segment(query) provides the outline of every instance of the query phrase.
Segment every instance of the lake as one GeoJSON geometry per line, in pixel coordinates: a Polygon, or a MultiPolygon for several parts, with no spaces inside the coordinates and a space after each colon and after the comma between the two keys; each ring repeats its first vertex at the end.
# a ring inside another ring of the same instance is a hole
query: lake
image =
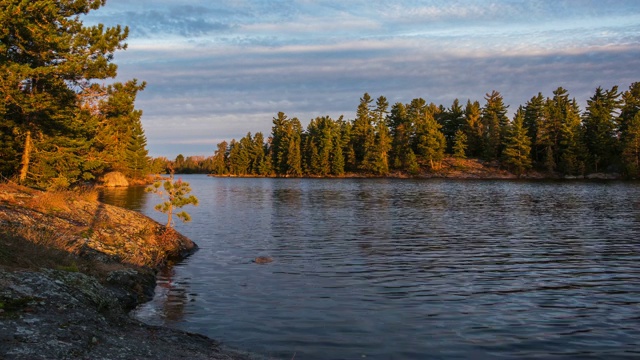
{"type": "MultiPolygon", "coordinates": [[[[278,359],[366,359],[629,358],[640,357],[640,182],[587,182],[372,179],[277,179],[215,178],[190,174],[182,178],[190,183],[201,205],[184,207],[194,220],[175,227],[201,246],[196,254],[161,275],[154,300],[135,310],[135,316],[145,322],[205,334],[230,346],[278,359]],[[262,265],[251,262],[256,256],[271,256],[274,262],[262,265]]],[[[104,191],[105,201],[138,210],[164,224],[167,216],[152,209],[160,199],[137,188],[104,191]]]]}

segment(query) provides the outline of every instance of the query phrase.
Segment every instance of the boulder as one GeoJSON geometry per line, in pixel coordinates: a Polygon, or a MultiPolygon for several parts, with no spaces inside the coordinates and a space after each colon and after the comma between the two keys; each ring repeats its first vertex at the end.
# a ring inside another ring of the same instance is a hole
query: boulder
{"type": "Polygon", "coordinates": [[[122,173],[116,171],[114,172],[110,172],[106,174],[102,177],[102,182],[103,186],[108,187],[128,187],[129,183],[126,178],[122,173]]]}

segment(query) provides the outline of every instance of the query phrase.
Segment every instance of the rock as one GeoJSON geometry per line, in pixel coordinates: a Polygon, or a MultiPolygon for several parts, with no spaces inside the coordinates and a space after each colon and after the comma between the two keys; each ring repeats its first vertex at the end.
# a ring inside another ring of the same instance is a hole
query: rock
{"type": "Polygon", "coordinates": [[[593,174],[589,174],[585,177],[588,179],[605,180],[613,180],[618,179],[620,178],[620,174],[614,173],[591,173],[593,174]]]}
{"type": "Polygon", "coordinates": [[[129,183],[126,178],[122,173],[118,172],[111,172],[106,174],[101,178],[103,186],[108,187],[128,187],[129,183]]]}
{"type": "Polygon", "coordinates": [[[259,256],[253,260],[254,263],[259,264],[264,264],[272,262],[274,260],[270,257],[262,256],[259,256]]]}

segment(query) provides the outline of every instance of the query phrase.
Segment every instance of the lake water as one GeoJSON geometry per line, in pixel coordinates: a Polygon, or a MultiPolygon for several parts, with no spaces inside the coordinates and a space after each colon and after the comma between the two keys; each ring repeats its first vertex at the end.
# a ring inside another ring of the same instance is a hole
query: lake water
{"type": "MultiPolygon", "coordinates": [[[[183,208],[194,217],[190,224],[177,224],[177,229],[199,244],[200,252],[161,275],[155,299],[137,310],[134,315],[145,322],[206,334],[228,345],[277,359],[359,359],[640,358],[640,183],[548,182],[367,179],[269,179],[213,178],[193,174],[182,179],[190,182],[201,206],[183,208]],[[256,256],[271,256],[275,261],[265,265],[251,263],[256,256]]],[[[107,201],[131,207],[164,223],[167,217],[152,210],[158,198],[135,188],[104,193],[107,201]]]]}

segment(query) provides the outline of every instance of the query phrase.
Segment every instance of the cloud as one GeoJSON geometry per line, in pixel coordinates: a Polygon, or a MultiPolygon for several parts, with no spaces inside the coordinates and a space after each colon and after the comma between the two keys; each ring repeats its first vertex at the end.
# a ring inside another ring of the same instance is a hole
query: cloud
{"type": "Polygon", "coordinates": [[[129,25],[132,29],[129,50],[115,55],[121,79],[137,78],[148,82],[148,88],[139,95],[137,104],[144,112],[143,121],[152,155],[209,154],[222,139],[241,138],[248,132],[270,134],[271,118],[281,111],[306,123],[312,118],[323,115],[353,117],[360,97],[365,91],[376,97],[384,94],[391,102],[408,102],[416,96],[448,107],[455,98],[483,101],[484,94],[496,90],[501,92],[512,111],[539,92],[547,96],[558,86],[566,87],[582,106],[597,86],[610,87],[617,84],[624,88],[640,78],[640,1],[596,1],[585,3],[570,1],[464,1],[288,0],[191,1],[188,6],[178,6],[176,1],[109,0],[108,5],[86,21],[129,25]]]}

